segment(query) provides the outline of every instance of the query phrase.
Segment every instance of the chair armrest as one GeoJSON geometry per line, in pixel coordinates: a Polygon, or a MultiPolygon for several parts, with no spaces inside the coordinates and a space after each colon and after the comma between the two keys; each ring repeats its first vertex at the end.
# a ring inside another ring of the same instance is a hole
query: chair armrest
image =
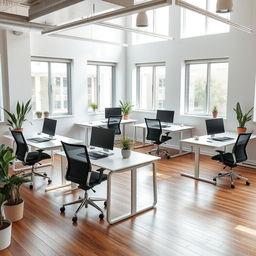
{"type": "Polygon", "coordinates": [[[100,185],[101,182],[103,177],[103,173],[105,169],[103,168],[98,168],[100,169],[95,170],[100,173],[99,176],[99,180],[98,181],[100,185]]]}
{"type": "Polygon", "coordinates": [[[43,151],[44,150],[40,149],[36,151],[39,152],[38,156],[38,160],[42,159],[41,158],[41,155],[43,151]]]}
{"type": "Polygon", "coordinates": [[[162,133],[160,140],[162,143],[163,143],[173,138],[171,137],[169,137],[169,133],[171,132],[167,132],[163,134],[162,133]]]}
{"type": "Polygon", "coordinates": [[[224,161],[223,153],[224,155],[225,151],[221,150],[216,150],[216,152],[218,152],[220,156],[222,164],[224,161]]]}

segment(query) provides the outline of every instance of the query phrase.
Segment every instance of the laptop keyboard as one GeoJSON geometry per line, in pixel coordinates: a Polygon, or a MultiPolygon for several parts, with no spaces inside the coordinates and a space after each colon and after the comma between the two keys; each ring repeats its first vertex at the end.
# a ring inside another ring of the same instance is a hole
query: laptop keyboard
{"type": "Polygon", "coordinates": [[[52,140],[50,138],[46,138],[36,137],[34,138],[29,138],[28,141],[40,143],[42,142],[46,142],[52,140]]]}
{"type": "Polygon", "coordinates": [[[234,140],[234,138],[230,137],[215,137],[217,138],[212,138],[212,140],[217,141],[225,141],[234,140]]]}
{"type": "MultiPolygon", "coordinates": [[[[89,150],[88,154],[90,158],[95,159],[99,159],[103,158],[108,157],[108,154],[98,152],[90,151],[89,150]]],[[[77,155],[84,157],[85,157],[85,153],[80,153],[77,155]]]]}

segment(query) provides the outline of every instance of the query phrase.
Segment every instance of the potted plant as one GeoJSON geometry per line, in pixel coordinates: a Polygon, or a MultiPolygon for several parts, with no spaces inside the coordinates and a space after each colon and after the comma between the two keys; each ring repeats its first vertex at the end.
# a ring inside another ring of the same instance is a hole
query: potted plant
{"type": "Polygon", "coordinates": [[[246,132],[246,129],[245,124],[250,121],[252,120],[252,116],[253,106],[247,113],[243,114],[239,101],[238,103],[237,101],[236,107],[232,109],[235,111],[237,118],[238,124],[239,122],[239,127],[237,127],[237,131],[238,133],[242,133],[246,132]]]}
{"type": "Polygon", "coordinates": [[[10,162],[16,158],[12,156],[12,149],[9,148],[2,144],[3,145],[0,145],[0,176],[1,184],[4,185],[3,190],[4,188],[5,200],[6,200],[3,204],[4,214],[5,212],[5,217],[13,222],[17,221],[23,218],[24,204],[24,202],[22,198],[21,200],[20,193],[20,186],[24,183],[30,181],[27,179],[22,177],[17,174],[9,175],[8,171],[10,162]]]}
{"type": "Polygon", "coordinates": [[[14,159],[16,158],[12,156],[12,149],[9,148],[4,145],[0,145],[0,250],[2,250],[6,248],[10,245],[11,241],[12,221],[8,220],[3,217],[2,206],[5,201],[9,195],[7,187],[8,183],[5,179],[6,175],[7,177],[9,167],[14,159]]]}
{"type": "Polygon", "coordinates": [[[127,120],[129,119],[129,115],[131,112],[133,105],[132,105],[128,102],[122,102],[120,99],[120,104],[121,110],[124,116],[124,119],[127,120]]]}
{"type": "Polygon", "coordinates": [[[91,103],[90,106],[93,110],[94,113],[98,108],[99,107],[98,104],[94,103],[91,103]]]}
{"type": "Polygon", "coordinates": [[[42,118],[42,114],[44,114],[40,111],[36,111],[35,114],[37,118],[42,118]]]}
{"type": "Polygon", "coordinates": [[[218,111],[217,106],[214,106],[212,110],[212,116],[213,118],[217,118],[218,114],[218,111]]]}
{"type": "Polygon", "coordinates": [[[18,100],[16,107],[16,113],[12,113],[6,109],[4,109],[5,113],[8,115],[9,119],[7,119],[8,125],[14,130],[23,131],[23,130],[22,126],[25,121],[27,121],[26,117],[27,115],[30,111],[32,107],[31,103],[31,99],[24,103],[20,103],[18,100]]]}
{"type": "Polygon", "coordinates": [[[132,142],[128,137],[127,139],[126,137],[121,140],[121,144],[122,150],[121,148],[121,153],[124,159],[129,158],[131,153],[132,142]]]}
{"type": "Polygon", "coordinates": [[[48,112],[50,111],[44,111],[43,114],[44,114],[44,118],[48,118],[50,113],[48,112]]]}

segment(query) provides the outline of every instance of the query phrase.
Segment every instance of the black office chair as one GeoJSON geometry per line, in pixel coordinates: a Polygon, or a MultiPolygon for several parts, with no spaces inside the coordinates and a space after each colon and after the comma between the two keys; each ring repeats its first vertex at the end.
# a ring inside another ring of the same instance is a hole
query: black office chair
{"type": "Polygon", "coordinates": [[[31,177],[30,189],[33,189],[34,181],[34,176],[38,176],[43,177],[48,179],[48,184],[52,183],[51,182],[50,176],[49,178],[46,173],[42,174],[38,172],[35,171],[35,168],[36,164],[41,164],[39,163],[43,160],[49,159],[52,157],[51,156],[43,152],[43,150],[38,150],[33,152],[29,152],[28,146],[22,132],[18,131],[11,130],[12,135],[16,143],[16,158],[21,161],[22,161],[23,165],[27,166],[31,166],[32,169],[31,172],[25,173],[24,172],[23,176],[26,177],[32,176],[31,177]]]}
{"type": "Polygon", "coordinates": [[[247,160],[246,147],[250,138],[251,134],[252,133],[241,133],[239,135],[231,153],[230,152],[226,153],[223,151],[219,150],[215,151],[219,153],[219,154],[212,157],[212,159],[220,162],[224,165],[223,169],[227,168],[225,167],[230,167],[229,171],[224,173],[220,173],[215,177],[212,179],[215,181],[219,178],[225,176],[229,176],[231,181],[231,188],[235,188],[234,181],[234,177],[236,177],[239,179],[245,180],[246,181],[246,185],[250,185],[250,183],[247,178],[243,177],[239,173],[235,173],[233,172],[233,168],[237,167],[237,163],[239,163],[243,162],[247,160]]]}
{"type": "Polygon", "coordinates": [[[156,155],[160,156],[160,153],[164,153],[167,158],[168,158],[169,160],[170,156],[167,150],[163,149],[160,149],[160,146],[164,143],[173,138],[169,136],[169,132],[167,132],[164,134],[162,134],[162,130],[161,123],[159,119],[151,119],[145,118],[145,120],[147,128],[147,135],[146,139],[152,141],[154,145],[155,145],[158,147],[147,152],[150,154],[153,152],[156,152],[156,155]]]}
{"type": "Polygon", "coordinates": [[[106,206],[106,199],[102,198],[89,198],[87,191],[91,189],[95,192],[93,189],[95,185],[96,186],[100,184],[107,179],[107,175],[103,173],[105,169],[101,168],[96,171],[92,171],[90,160],[87,150],[86,146],[82,145],[77,145],[69,144],[62,142],[63,147],[66,155],[68,164],[67,169],[66,176],[66,180],[76,183],[80,186],[77,187],[85,191],[84,198],[68,203],[64,204],[60,209],[61,213],[65,211],[65,206],[71,205],[75,204],[80,203],[80,205],[77,209],[72,219],[73,223],[77,223],[77,215],[80,210],[83,206],[88,207],[88,204],[92,206],[101,212],[99,216],[100,220],[104,218],[104,215],[102,210],[98,205],[93,202],[96,201],[104,201],[104,205],[106,206]]]}
{"type": "Polygon", "coordinates": [[[114,129],[115,131],[115,135],[119,135],[121,134],[120,123],[121,125],[122,116],[120,115],[116,116],[111,116],[108,118],[108,122],[107,125],[108,129],[114,129]]]}

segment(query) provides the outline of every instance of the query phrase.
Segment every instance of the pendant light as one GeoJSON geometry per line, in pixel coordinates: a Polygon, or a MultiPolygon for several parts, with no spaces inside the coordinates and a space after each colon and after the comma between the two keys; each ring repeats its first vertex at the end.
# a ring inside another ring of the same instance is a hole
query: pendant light
{"type": "Polygon", "coordinates": [[[147,27],[148,25],[148,19],[147,15],[145,11],[142,11],[138,13],[136,21],[136,26],[139,27],[147,27]]]}
{"type": "Polygon", "coordinates": [[[231,0],[217,0],[216,11],[218,13],[227,13],[232,11],[233,5],[233,1],[231,0]]]}

